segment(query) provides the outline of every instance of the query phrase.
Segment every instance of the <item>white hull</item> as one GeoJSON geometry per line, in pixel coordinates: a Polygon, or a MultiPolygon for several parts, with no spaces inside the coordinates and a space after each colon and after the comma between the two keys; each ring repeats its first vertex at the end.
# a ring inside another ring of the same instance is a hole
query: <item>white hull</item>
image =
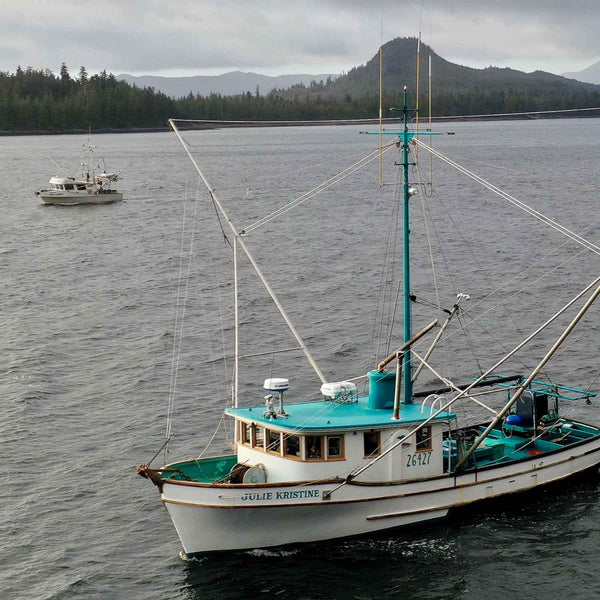
{"type": "Polygon", "coordinates": [[[102,204],[104,204],[122,201],[124,195],[120,192],[101,193],[65,194],[60,194],[39,192],[38,194],[42,200],[44,204],[59,205],[102,204]]]}
{"type": "Polygon", "coordinates": [[[165,482],[162,491],[162,499],[173,521],[187,555],[215,551],[238,550],[326,540],[359,535],[444,518],[452,508],[487,499],[528,490],[560,480],[598,465],[600,461],[600,438],[552,454],[456,476],[450,475],[389,484],[349,483],[334,492],[329,500],[323,499],[324,493],[333,490],[340,483],[257,485],[219,485],[165,482]]]}

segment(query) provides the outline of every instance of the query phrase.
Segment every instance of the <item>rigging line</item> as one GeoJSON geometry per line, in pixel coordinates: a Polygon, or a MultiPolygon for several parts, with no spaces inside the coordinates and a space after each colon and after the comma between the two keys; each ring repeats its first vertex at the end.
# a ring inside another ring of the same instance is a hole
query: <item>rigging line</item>
{"type": "MultiPolygon", "coordinates": [[[[443,383],[452,388],[456,392],[462,392],[462,390],[455,385],[451,380],[444,377],[435,370],[425,359],[421,357],[412,348],[411,350],[412,354],[434,375],[443,383]]],[[[495,415],[499,414],[498,412],[479,401],[475,399],[471,394],[465,393],[464,396],[495,415]]]]}
{"type": "MultiPolygon", "coordinates": [[[[524,203],[472,172],[437,151],[427,148],[433,155],[445,162],[457,170],[513,204],[558,231],[562,233],[571,239],[580,243],[589,249],[600,254],[600,248],[556,222],[550,219],[538,211],[528,206],[524,203]]],[[[423,145],[419,140],[415,140],[416,144],[423,145]]]]}
{"type": "Polygon", "coordinates": [[[433,116],[432,120],[446,120],[465,119],[478,118],[505,117],[530,116],[534,115],[570,113],[592,111],[600,111],[600,107],[592,107],[588,108],[562,109],[539,111],[520,112],[510,113],[475,114],[471,115],[447,116],[433,116]]]}
{"type": "MultiPolygon", "coordinates": [[[[475,322],[488,312],[495,309],[499,306],[506,304],[507,302],[525,288],[523,288],[517,292],[513,293],[510,297],[505,300],[498,303],[493,307],[489,309],[477,317],[475,318],[470,315],[468,316],[475,322]]],[[[520,327],[516,323],[512,315],[509,310],[508,314],[510,319],[514,326],[516,331],[520,333],[521,331],[520,327]]],[[[478,302],[470,308],[475,308],[478,304],[494,294],[502,288],[498,288],[498,289],[494,291],[489,294],[483,299],[478,302]]],[[[464,326],[456,330],[448,336],[449,338],[458,333],[464,330],[464,326]]],[[[576,257],[573,257],[561,263],[563,264],[568,263],[576,257]]],[[[484,273],[486,273],[488,280],[491,284],[491,280],[484,269],[482,269],[484,273]]],[[[583,251],[580,251],[576,256],[581,255],[583,251]]],[[[510,282],[508,282],[501,287],[505,287],[510,282]]],[[[553,254],[558,251],[554,251],[548,255],[553,254]]],[[[475,257],[475,261],[479,262],[476,256],[475,257]]],[[[536,261],[535,265],[542,260],[540,258],[540,261],[536,261]]],[[[556,270],[560,265],[552,269],[556,270]]],[[[561,247],[566,245],[566,241],[561,247]]],[[[450,213],[449,217],[453,220],[450,213]]],[[[536,281],[542,278],[543,277],[539,277],[536,281]]],[[[520,276],[524,275],[521,272],[520,276]]],[[[529,270],[533,265],[528,268],[529,270]]],[[[512,282],[515,278],[511,279],[512,282]]],[[[590,229],[594,228],[592,226],[590,229]]],[[[469,249],[471,247],[468,245],[469,249]]]]}
{"type": "MultiPolygon", "coordinates": [[[[479,370],[479,374],[483,372],[483,369],[480,362],[469,332],[469,329],[463,324],[460,313],[458,313],[457,317],[460,324],[460,328],[463,332],[468,345],[472,355],[479,370]]],[[[499,346],[505,351],[504,347],[501,345],[499,346]]]]}
{"type": "Polygon", "coordinates": [[[385,352],[386,355],[389,355],[392,342],[393,329],[398,305],[398,300],[400,295],[401,281],[402,280],[398,280],[396,291],[392,305],[392,312],[390,318],[389,325],[388,334],[385,352]]]}
{"type": "MultiPolygon", "coordinates": [[[[194,246],[195,228],[197,219],[199,191],[199,184],[198,186],[194,203],[194,210],[192,220],[192,226],[190,234],[190,246],[188,256],[187,272],[185,279],[184,293],[181,310],[181,314],[179,326],[179,339],[175,364],[173,387],[173,401],[171,406],[172,412],[174,409],[174,400],[179,369],[179,365],[183,343],[184,321],[188,294],[191,269],[194,246]]],[[[168,424],[169,430],[169,436],[171,433],[172,417],[171,413],[168,424]]],[[[166,447],[165,449],[165,458],[166,456],[166,447]]]]}
{"type": "MultiPolygon", "coordinates": [[[[441,301],[440,297],[434,258],[432,245],[429,230],[426,205],[425,198],[427,197],[425,193],[421,202],[423,223],[424,225],[430,261],[435,292],[437,303],[437,308],[441,313],[441,301]]],[[[416,163],[416,169],[417,177],[420,186],[422,181],[420,172],[419,163],[416,163]]],[[[425,185],[420,189],[426,189],[425,185]]]]}
{"type": "Polygon", "coordinates": [[[386,323],[388,328],[387,343],[384,350],[384,355],[390,355],[389,348],[391,344],[391,339],[393,327],[393,316],[395,313],[395,306],[400,288],[400,281],[396,287],[396,294],[393,293],[393,284],[396,272],[398,245],[398,224],[400,216],[399,188],[395,188],[395,192],[392,216],[388,233],[388,242],[383,271],[384,279],[382,283],[383,285],[382,307],[378,349],[378,356],[381,343],[384,339],[384,327],[386,323]],[[395,298],[394,302],[391,298],[395,298]]]}
{"type": "Polygon", "coordinates": [[[221,426],[224,425],[225,419],[225,413],[221,411],[221,416],[218,424],[214,431],[212,436],[203,449],[199,456],[197,457],[196,462],[204,456],[207,451],[214,440],[221,426]]]}
{"type": "MultiPolygon", "coordinates": [[[[355,124],[359,125],[364,124],[378,124],[378,118],[338,119],[301,121],[267,120],[245,120],[237,121],[233,120],[205,119],[190,119],[172,118],[168,121],[173,124],[180,123],[194,123],[207,125],[208,124],[218,125],[222,127],[228,125],[240,127],[249,126],[293,126],[300,125],[321,126],[338,125],[343,124],[350,125],[355,124]]],[[[398,123],[399,118],[396,117],[384,119],[385,122],[393,123],[398,123]]]]}
{"type": "MultiPolygon", "coordinates": [[[[507,348],[491,331],[486,328],[478,321],[479,317],[475,318],[466,310],[462,313],[469,318],[470,322],[477,326],[487,335],[505,352],[507,352],[507,348]]],[[[514,357],[525,369],[529,370],[532,368],[519,356],[514,357]]],[[[459,320],[463,329],[467,331],[468,327],[459,320]]],[[[482,373],[482,368],[477,359],[476,359],[477,365],[482,373]]],[[[475,357],[477,356],[474,349],[471,349],[475,357]]],[[[551,376],[544,375],[547,379],[551,380],[551,376]]],[[[467,338],[470,341],[469,335],[467,338]]]]}
{"type": "MultiPolygon", "coordinates": [[[[212,283],[216,294],[221,335],[221,354],[223,362],[223,373],[227,373],[228,369],[228,361],[229,357],[226,352],[225,324],[224,309],[226,305],[221,296],[221,288],[219,276],[221,271],[217,263],[217,255],[210,245],[206,245],[205,250],[209,255],[210,260],[204,262],[210,264],[213,270],[212,277],[212,283]]],[[[230,389],[229,384],[231,380],[229,375],[221,378],[217,372],[217,360],[212,359],[217,355],[213,350],[213,337],[209,335],[206,341],[208,349],[208,354],[211,358],[211,364],[214,383],[217,385],[221,383],[226,389],[226,396],[230,389]]],[[[202,323],[208,326],[211,322],[206,309],[208,302],[206,302],[201,286],[198,290],[201,302],[199,304],[202,310],[202,323]]],[[[226,259],[230,256],[227,253],[226,259]]]]}
{"type": "Polygon", "coordinates": [[[600,248],[572,231],[534,209],[528,206],[523,202],[514,197],[465,168],[460,165],[436,150],[415,139],[416,144],[427,149],[427,151],[468,177],[479,183],[488,189],[542,222],[547,225],[595,253],[600,255],[600,248]]]}
{"type": "MultiPolygon", "coordinates": [[[[508,297],[498,302],[486,310],[475,317],[470,314],[473,310],[487,299],[496,295],[499,291],[508,286],[512,282],[526,273],[545,258],[553,254],[553,251],[534,263],[523,272],[513,277],[504,284],[491,292],[478,301],[471,305],[469,311],[463,311],[471,320],[474,323],[478,322],[481,318],[512,300],[516,296],[533,284],[547,277],[548,273],[540,275],[536,279],[528,281],[528,285],[521,288],[515,291],[508,297]]],[[[551,273],[571,262],[583,254],[583,249],[581,251],[552,268],[549,273],[551,273]]],[[[463,330],[459,329],[448,334],[447,339],[452,337],[463,330]]],[[[566,242],[557,249],[558,250],[568,242],[566,242]]],[[[516,327],[517,331],[520,329],[516,327]]]]}
{"type": "MultiPolygon", "coordinates": [[[[171,423],[173,410],[175,389],[174,387],[177,349],[178,340],[181,281],[182,280],[185,236],[185,230],[187,207],[188,189],[186,181],[186,189],[184,197],[181,233],[179,266],[178,273],[177,293],[175,315],[175,321],[173,331],[173,342],[172,357],[168,400],[166,430],[165,435],[169,440],[171,429],[171,423]]],[[[166,461],[166,448],[165,450],[165,463],[166,461]]]]}
{"type": "MultiPolygon", "coordinates": [[[[393,249],[397,244],[397,223],[399,215],[398,188],[396,186],[394,189],[392,208],[386,243],[385,257],[383,263],[384,268],[381,269],[380,283],[378,289],[378,296],[373,325],[370,347],[371,362],[375,362],[381,353],[381,343],[383,336],[387,292],[388,288],[386,282],[389,276],[389,257],[393,249]]],[[[400,180],[400,171],[396,170],[396,181],[400,180]]]]}
{"type": "MultiPolygon", "coordinates": [[[[256,229],[268,223],[317,195],[356,172],[377,158],[378,158],[379,149],[377,149],[350,166],[346,168],[339,173],[293,200],[279,209],[248,226],[242,229],[243,234],[247,234],[256,229]]],[[[388,144],[385,152],[391,149],[395,142],[392,144],[388,144]]]]}
{"type": "Polygon", "coordinates": [[[237,239],[241,247],[263,285],[282,316],[292,334],[301,347],[307,360],[323,384],[327,381],[325,378],[304,341],[296,329],[269,283],[263,273],[243,239],[239,234],[224,208],[216,196],[215,189],[213,189],[204,174],[199,167],[190,150],[186,145],[174,121],[170,118],[169,123],[180,142],[184,150],[203,182],[210,196],[216,204],[220,212],[230,228],[232,233],[237,239]]]}
{"type": "MultiPolygon", "coordinates": [[[[560,250],[569,243],[565,241],[555,249],[535,261],[523,271],[508,280],[503,284],[490,292],[480,299],[471,304],[470,312],[464,311],[474,323],[488,313],[509,302],[516,296],[526,289],[527,287],[523,287],[511,293],[509,297],[495,304],[476,317],[474,317],[470,314],[477,306],[493,296],[516,280],[524,276],[537,265],[544,262],[549,257],[560,252],[560,250]]],[[[574,255],[566,259],[551,269],[551,272],[541,275],[533,280],[528,280],[528,287],[537,282],[546,277],[547,275],[568,264],[583,254],[584,250],[582,249],[574,255]]],[[[598,221],[594,221],[585,231],[590,231],[596,228],[598,221]]],[[[442,254],[447,273],[452,281],[447,263],[446,263],[444,254],[442,254]]],[[[452,337],[462,331],[459,329],[449,334],[448,338],[452,337]]],[[[447,211],[448,217],[454,223],[451,212],[447,211]]],[[[515,329],[519,332],[520,328],[516,325],[511,315],[511,319],[515,325],[515,329]]],[[[441,244],[438,232],[434,229],[439,243],[441,244]]],[[[460,232],[460,230],[456,224],[455,229],[460,232]]],[[[480,266],[483,272],[487,272],[480,266]]],[[[511,314],[509,310],[508,314],[511,314]]]]}
{"type": "Polygon", "coordinates": [[[240,355],[239,359],[246,358],[255,357],[289,352],[301,350],[301,347],[297,346],[298,347],[287,348],[285,349],[268,351],[255,353],[240,355]]]}

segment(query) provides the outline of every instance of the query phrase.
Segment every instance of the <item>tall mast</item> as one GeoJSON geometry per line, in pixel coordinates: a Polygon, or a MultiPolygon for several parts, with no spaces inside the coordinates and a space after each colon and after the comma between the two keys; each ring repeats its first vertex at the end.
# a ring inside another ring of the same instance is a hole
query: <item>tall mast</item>
{"type": "Polygon", "coordinates": [[[237,256],[237,240],[236,236],[233,236],[233,259],[234,281],[234,364],[233,387],[232,393],[233,405],[234,408],[238,408],[239,378],[239,333],[238,290],[238,279],[237,256]]]}
{"type": "MultiPolygon", "coordinates": [[[[402,131],[382,131],[386,135],[395,135],[399,137],[402,155],[401,165],[403,169],[402,195],[403,199],[403,298],[404,320],[403,341],[406,345],[412,338],[412,323],[410,269],[410,212],[409,208],[410,197],[416,193],[410,186],[409,179],[409,166],[414,165],[414,162],[409,162],[409,144],[414,136],[430,135],[439,135],[439,132],[426,131],[408,131],[409,113],[416,113],[417,109],[408,109],[408,87],[404,86],[403,103],[402,108],[393,107],[389,110],[403,112],[403,126],[402,131]]],[[[410,352],[405,352],[403,360],[402,378],[403,390],[403,403],[411,404],[413,399],[412,386],[412,358],[410,352]]],[[[366,131],[365,134],[375,133],[366,131]]]]}
{"type": "MultiPolygon", "coordinates": [[[[403,338],[404,343],[408,342],[412,337],[411,283],[410,278],[410,216],[409,203],[411,195],[409,180],[409,143],[414,134],[408,132],[408,97],[407,88],[405,85],[403,95],[403,129],[401,139],[401,143],[403,175],[403,290],[404,325],[403,338]]],[[[412,404],[412,356],[410,352],[405,352],[403,360],[403,400],[405,404],[412,404]]],[[[416,112],[417,108],[410,111],[416,112]]]]}

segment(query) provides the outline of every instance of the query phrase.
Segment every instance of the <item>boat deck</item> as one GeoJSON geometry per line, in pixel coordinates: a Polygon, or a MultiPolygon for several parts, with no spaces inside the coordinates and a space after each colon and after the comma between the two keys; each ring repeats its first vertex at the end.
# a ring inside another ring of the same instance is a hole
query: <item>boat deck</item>
{"type": "MultiPolygon", "coordinates": [[[[525,459],[559,450],[565,447],[600,435],[599,429],[572,421],[564,421],[557,425],[535,434],[533,428],[505,425],[502,430],[498,429],[492,430],[481,446],[474,453],[472,466],[483,467],[525,459]]],[[[458,461],[457,440],[444,440],[444,454],[447,460],[451,455],[453,465],[458,461]]],[[[480,434],[485,430],[485,426],[479,426],[477,430],[480,434]]]]}
{"type": "Polygon", "coordinates": [[[166,467],[161,471],[163,479],[169,479],[179,481],[190,481],[202,483],[217,483],[221,481],[226,482],[233,467],[237,462],[237,455],[229,455],[216,457],[192,459],[176,463],[166,467]]]}

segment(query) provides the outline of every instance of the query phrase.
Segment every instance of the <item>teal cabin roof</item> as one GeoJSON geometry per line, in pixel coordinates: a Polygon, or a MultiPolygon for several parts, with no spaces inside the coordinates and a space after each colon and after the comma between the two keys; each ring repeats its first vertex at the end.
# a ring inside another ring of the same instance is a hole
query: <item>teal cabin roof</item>
{"type": "MultiPolygon", "coordinates": [[[[373,409],[368,407],[368,397],[360,397],[357,402],[339,404],[334,402],[326,401],[316,401],[284,405],[287,416],[278,416],[272,419],[265,415],[265,406],[258,406],[246,408],[227,409],[225,414],[239,419],[256,422],[268,427],[309,432],[313,431],[346,430],[366,428],[378,428],[400,426],[422,422],[430,417],[430,409],[426,406],[421,412],[421,404],[401,405],[399,420],[392,420],[393,409],[373,409]]],[[[456,417],[453,413],[442,412],[433,420],[438,421],[447,421],[456,417]]]]}

